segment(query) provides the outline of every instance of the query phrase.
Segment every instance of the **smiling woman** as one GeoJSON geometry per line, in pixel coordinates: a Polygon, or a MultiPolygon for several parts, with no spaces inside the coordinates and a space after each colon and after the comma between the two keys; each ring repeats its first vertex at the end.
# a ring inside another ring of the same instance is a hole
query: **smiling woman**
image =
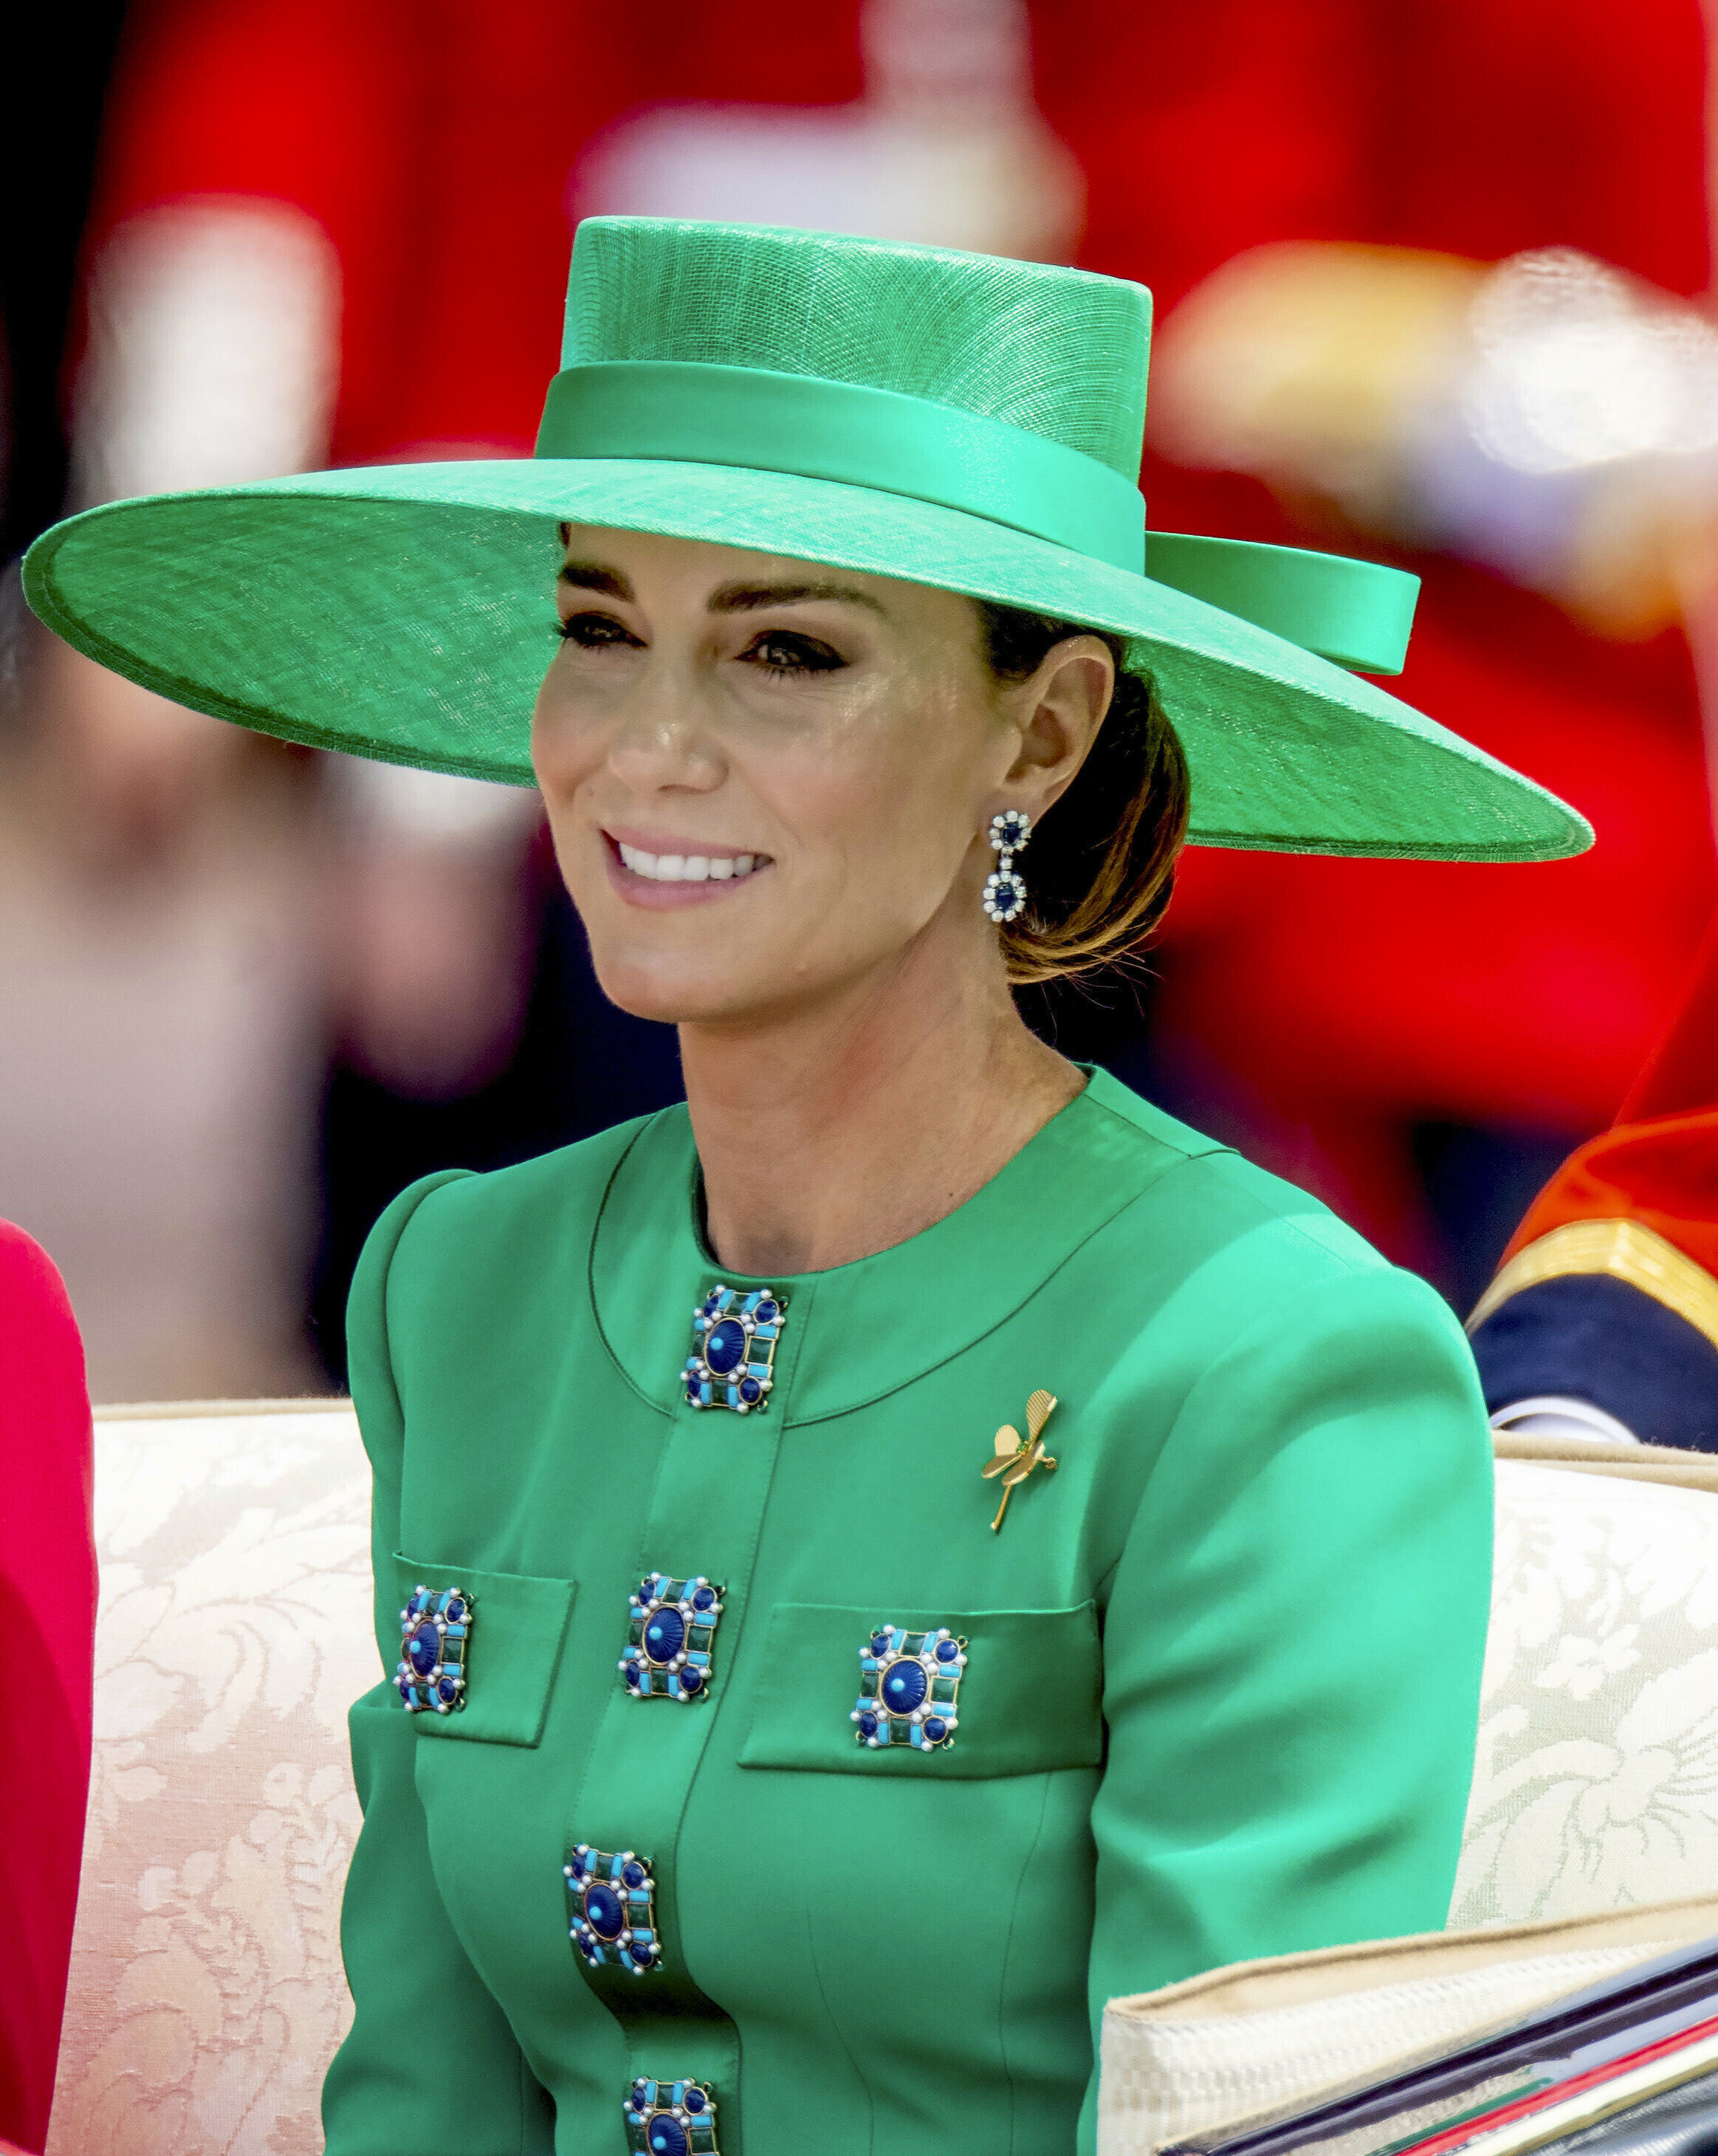
{"type": "Polygon", "coordinates": [[[579,229],[564,355],[532,461],[347,472],[96,511],[39,542],[25,571],[33,604],[105,664],[241,723],[404,762],[522,779],[533,773],[607,994],[679,1029],[687,1106],[493,1176],[433,1176],[399,1199],[371,1237],[349,1313],[353,1390],[373,1467],[378,1642],[393,1675],[352,1713],[364,1829],[348,1881],[343,1943],[357,2016],[324,2097],[330,2156],[544,2156],[1092,2151],[1099,2132],[1095,2030],[1105,2001],[1220,1963],[1443,1922],[1471,1772],[1490,1555],[1489,1445],[1472,1363],[1450,1314],[1311,1201],[1033,1037],[1011,988],[1123,956],[1161,915],[1181,841],[1525,860],[1577,850],[1586,834],[1565,807],[1331,660],[1398,666],[1414,593],[1392,571],[1144,531],[1137,486],[1150,300],[1140,288],[1066,270],[799,233],[614,218],[579,229]]]}

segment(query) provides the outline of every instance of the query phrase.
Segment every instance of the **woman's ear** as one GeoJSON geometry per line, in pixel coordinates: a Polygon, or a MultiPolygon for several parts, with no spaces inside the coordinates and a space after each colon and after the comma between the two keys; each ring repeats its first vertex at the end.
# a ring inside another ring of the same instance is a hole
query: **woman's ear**
{"type": "Polygon", "coordinates": [[[1073,781],[1092,747],[1113,697],[1116,671],[1114,659],[1106,644],[1094,634],[1068,638],[1051,649],[1030,679],[1011,687],[1007,694],[1020,733],[1019,753],[1006,781],[1011,801],[1036,817],[1054,803],[1073,781]]]}

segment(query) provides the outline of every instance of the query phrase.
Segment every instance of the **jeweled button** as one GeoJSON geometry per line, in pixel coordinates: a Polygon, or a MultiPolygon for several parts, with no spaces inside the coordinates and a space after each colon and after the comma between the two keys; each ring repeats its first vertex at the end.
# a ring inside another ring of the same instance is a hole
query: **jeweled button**
{"type": "Polygon", "coordinates": [[[934,1744],[940,1743],[948,1733],[948,1726],[941,1717],[931,1717],[927,1719],[923,1726],[924,1737],[928,1743],[934,1744]]]}
{"type": "Polygon", "coordinates": [[[892,1641],[890,1633],[880,1630],[873,1635],[870,1644],[872,1657],[881,1660],[891,1651],[892,1641]]]}
{"type": "Polygon", "coordinates": [[[625,1910],[620,1897],[610,1887],[596,1883],[588,1888],[584,1897],[584,1914],[593,1931],[605,1942],[617,1939],[625,1927],[625,1910]]]}
{"type": "Polygon", "coordinates": [[[648,2136],[651,2156],[689,2156],[690,2143],[682,2125],[671,2117],[658,2116],[651,2122],[648,2136]]]}
{"type": "Polygon", "coordinates": [[[873,1713],[868,1712],[859,1714],[857,1726],[861,1735],[867,1739],[877,1735],[878,1725],[877,1717],[873,1713]]]}
{"type": "Polygon", "coordinates": [[[440,1659],[440,1636],[434,1624],[425,1624],[418,1627],[411,1636],[407,1649],[408,1657],[414,1671],[421,1676],[427,1676],[440,1659]]]}
{"type": "Polygon", "coordinates": [[[445,1678],[439,1681],[437,1686],[438,1697],[445,1704],[450,1704],[457,1698],[460,1688],[456,1681],[445,1678]]]}
{"type": "Polygon", "coordinates": [[[779,1314],[778,1306],[773,1299],[766,1298],[759,1304],[755,1315],[758,1322],[766,1324],[773,1322],[779,1314]]]}
{"type": "Polygon", "coordinates": [[[707,1586],[697,1589],[692,1597],[694,1609],[701,1613],[707,1611],[713,1606],[716,1598],[714,1591],[707,1586]]]}
{"type": "Polygon", "coordinates": [[[744,1357],[747,1342],[745,1331],[737,1320],[730,1317],[723,1320],[711,1329],[704,1345],[704,1358],[712,1372],[722,1376],[728,1375],[739,1366],[744,1357]]]}
{"type": "Polygon", "coordinates": [[[763,1388],[759,1380],[748,1376],[740,1381],[738,1389],[741,1399],[749,1405],[755,1404],[762,1398],[763,1388]]]}
{"type": "Polygon", "coordinates": [[[945,1639],[938,1642],[934,1650],[936,1658],[939,1661],[946,1663],[956,1660],[959,1651],[958,1644],[954,1639],[945,1639]]]}
{"type": "Polygon", "coordinates": [[[644,1630],[643,1643],[650,1660],[658,1664],[666,1664],[683,1650],[686,1634],[685,1622],[677,1610],[662,1607],[653,1613],[644,1630]]]}
{"type": "Polygon", "coordinates": [[[624,1884],[630,1888],[636,1888],[643,1887],[647,1875],[642,1866],[635,1861],[627,1863],[624,1867],[622,1876],[624,1884]]]}
{"type": "Polygon", "coordinates": [[[891,1668],[883,1680],[882,1692],[884,1702],[892,1713],[910,1714],[926,1697],[927,1681],[924,1671],[916,1661],[898,1661],[891,1668]]]}
{"type": "Polygon", "coordinates": [[[683,2107],[689,2113],[694,2115],[701,2114],[706,2109],[707,2099],[702,2090],[696,2087],[687,2088],[683,2102],[683,2107]]]}
{"type": "Polygon", "coordinates": [[[682,1691],[687,1695],[695,1695],[702,1690],[703,1683],[702,1675],[695,1668],[687,1668],[682,1672],[681,1681],[682,1691]]]}

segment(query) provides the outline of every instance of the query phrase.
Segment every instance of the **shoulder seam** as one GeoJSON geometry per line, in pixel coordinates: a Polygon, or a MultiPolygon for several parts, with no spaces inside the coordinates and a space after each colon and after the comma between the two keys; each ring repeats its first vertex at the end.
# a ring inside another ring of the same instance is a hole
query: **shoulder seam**
{"type": "MultiPolygon", "coordinates": [[[[1291,1214],[1270,1209],[1254,1194],[1242,1188],[1237,1193],[1256,1214],[1256,1226],[1280,1228],[1310,1251],[1317,1253],[1344,1274],[1366,1274],[1375,1269],[1370,1265],[1342,1253],[1310,1235],[1291,1214]]],[[[1152,1188],[1156,1188],[1183,1168],[1221,1157],[1244,1160],[1233,1147],[1214,1147],[1212,1153],[1187,1154],[1152,1188]]],[[[1370,1255],[1376,1259],[1378,1270],[1400,1270],[1387,1260],[1360,1240],[1370,1255]]],[[[1345,1228],[1348,1225],[1333,1213],[1330,1217],[1345,1228]]],[[[1315,1206],[1321,1201],[1309,1199],[1315,1206]]],[[[1141,1193],[1141,1199],[1150,1194],[1141,1193]]]]}
{"type": "Polygon", "coordinates": [[[1237,1149],[1221,1142],[1202,1137],[1201,1134],[1189,1132],[1202,1138],[1196,1150],[1171,1137],[1144,1128],[1107,1101],[1093,1098],[1088,1091],[1083,1096],[1091,1107],[1115,1122],[1141,1139],[1163,1146],[1165,1149],[1179,1155],[1182,1161],[1201,1159],[1224,1153],[1234,1154],[1237,1149]]]}

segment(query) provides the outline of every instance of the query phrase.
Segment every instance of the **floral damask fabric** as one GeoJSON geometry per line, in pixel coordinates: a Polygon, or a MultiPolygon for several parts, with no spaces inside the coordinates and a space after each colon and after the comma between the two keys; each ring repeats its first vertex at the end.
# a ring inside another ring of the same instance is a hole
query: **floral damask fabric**
{"type": "MultiPolygon", "coordinates": [[[[378,1676],[371,1631],[368,1468],[349,1407],[267,1412],[185,1411],[97,1419],[95,1532],[101,1569],[91,1797],[68,2005],[47,2156],[316,2156],[321,2080],[350,2015],[338,1950],[339,1898],[359,1819],[346,1743],[347,1707],[378,1676]]],[[[1718,1492],[1499,1461],[1496,1583],[1476,1779],[1451,1922],[1463,1927],[1584,1914],[1709,1892],[1718,1874],[1718,1492]]]]}
{"type": "Polygon", "coordinates": [[[1710,1892],[1718,1875],[1718,1493],[1506,1460],[1498,1462],[1498,1514],[1494,1601],[1474,1783],[1450,1922],[1458,1927],[1576,1915],[1710,1892]]]}
{"type": "Polygon", "coordinates": [[[97,1420],[95,1531],[101,1571],[91,1796],[70,1986],[48,2151],[57,2156],[311,2156],[321,2149],[320,2080],[350,2016],[337,1937],[341,1890],[359,1817],[347,1753],[346,1709],[378,1676],[371,1631],[368,1469],[350,1409],[97,1420]]]}

